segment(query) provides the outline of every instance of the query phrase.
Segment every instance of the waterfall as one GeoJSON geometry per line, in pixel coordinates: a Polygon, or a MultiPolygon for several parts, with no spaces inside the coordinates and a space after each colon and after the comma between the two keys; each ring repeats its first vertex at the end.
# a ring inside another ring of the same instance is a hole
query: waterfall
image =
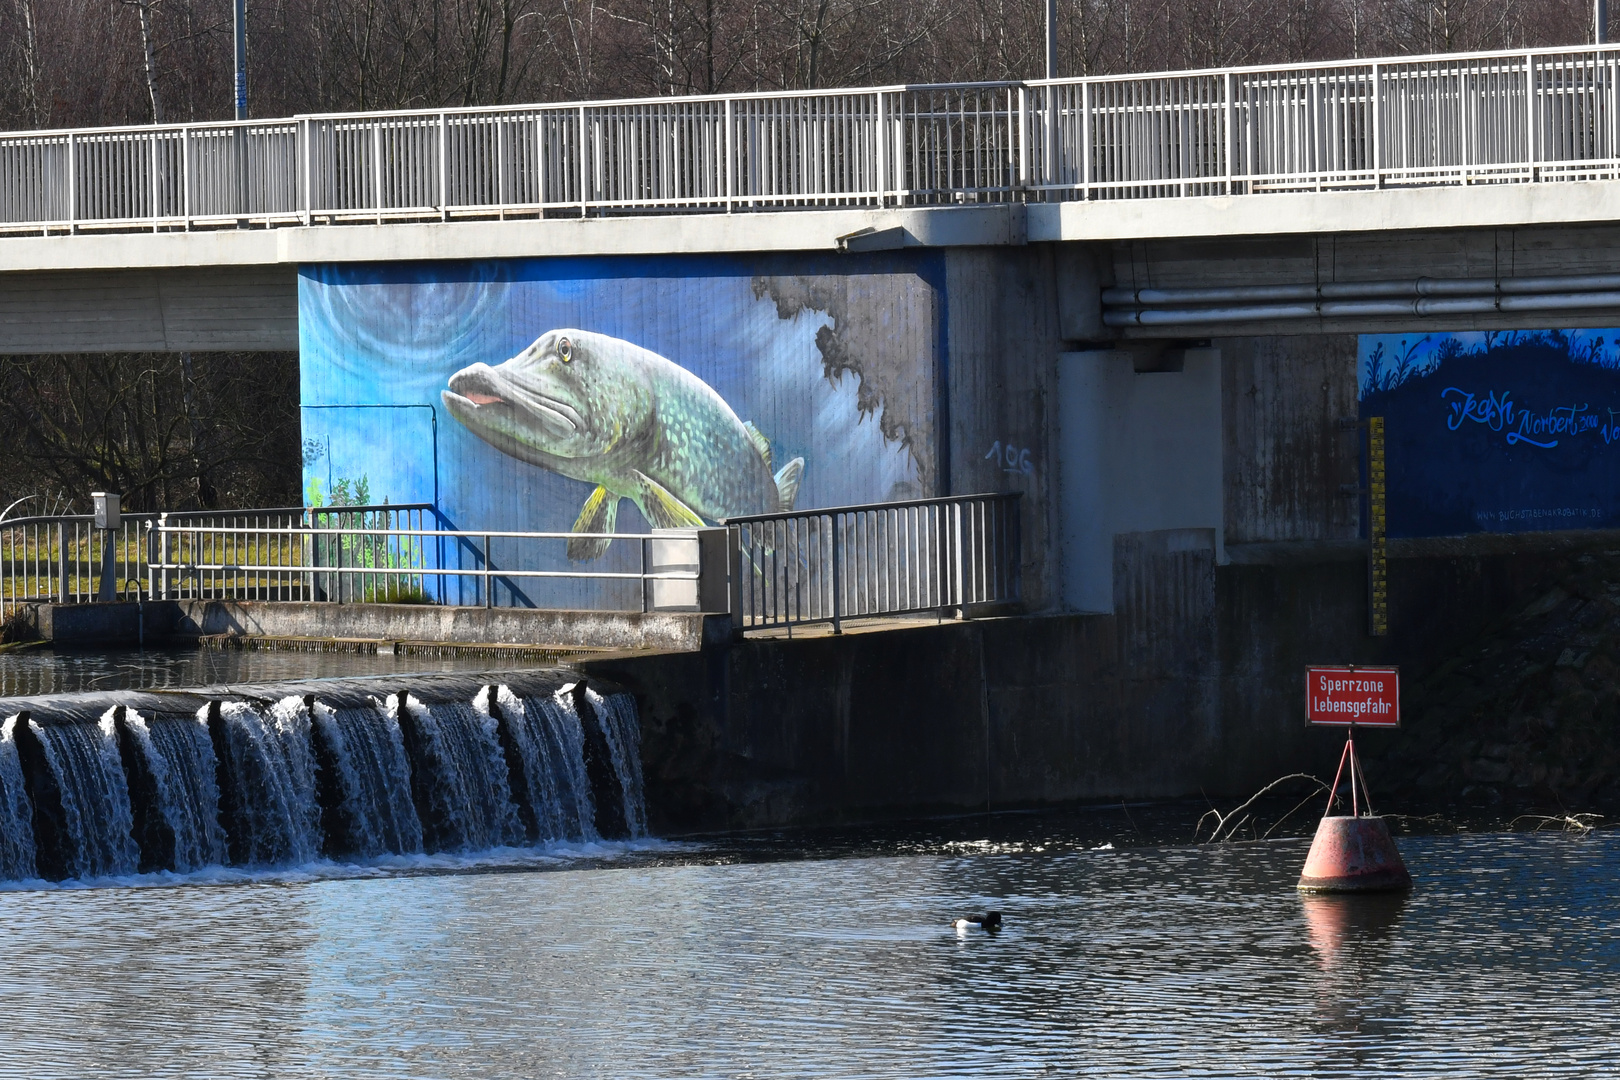
{"type": "Polygon", "coordinates": [[[423,849],[423,830],[411,797],[410,769],[399,724],[392,714],[375,701],[366,706],[333,708],[318,702],[314,704],[313,727],[322,770],[330,773],[330,781],[323,777],[323,808],[330,805],[334,812],[323,815],[329,854],[371,857],[389,853],[417,853],[423,849]]]}
{"type": "Polygon", "coordinates": [[[210,689],[162,696],[123,691],[1,701],[0,774],[0,881],[90,879],[163,871],[191,873],[215,866],[295,867],[321,860],[374,860],[393,855],[468,853],[533,843],[630,839],[647,835],[638,717],[631,696],[560,673],[522,672],[496,678],[427,676],[413,689],[400,689],[397,678],[210,689]],[[195,713],[172,714],[179,701],[195,713]]]}
{"type": "Polygon", "coordinates": [[[32,805],[28,797],[14,734],[18,719],[15,715],[5,719],[0,728],[0,880],[18,880],[36,877],[34,826],[32,805]]]}
{"type": "MultiPolygon", "coordinates": [[[[155,810],[162,820],[161,856],[152,861],[143,842],[143,870],[151,863],[182,873],[224,863],[227,859],[226,836],[219,822],[220,807],[216,759],[205,718],[159,717],[149,720],[130,708],[122,718],[144,765],[144,775],[150,779],[155,810]]],[[[132,764],[127,753],[123,759],[127,775],[132,764]]]]}
{"type": "Polygon", "coordinates": [[[461,702],[424,705],[401,694],[400,721],[408,725],[413,763],[412,790],[428,850],[469,850],[521,843],[523,831],[516,807],[512,801],[507,763],[500,743],[495,721],[488,713],[461,702]]]}
{"type": "Polygon", "coordinates": [[[276,703],[266,713],[242,701],[223,702],[218,708],[217,728],[211,724],[223,779],[220,787],[231,791],[228,831],[231,839],[231,858],[234,863],[253,865],[295,864],[314,860],[321,851],[320,812],[315,796],[314,762],[311,749],[308,712],[302,700],[292,696],[276,703]]]}
{"type": "Polygon", "coordinates": [[[583,735],[571,701],[561,695],[519,698],[505,685],[498,689],[496,704],[522,760],[522,769],[541,839],[596,839],[595,808],[583,760],[583,735]]]}
{"type": "MultiPolygon", "coordinates": [[[[16,735],[27,733],[30,750],[37,751],[40,768],[33,771],[36,788],[29,793],[36,810],[36,859],[43,865],[49,859],[51,877],[81,878],[129,875],[138,871],[140,853],[132,835],[133,821],[129,795],[115,732],[113,710],[109,710],[97,723],[40,724],[32,718],[14,728],[16,735]]],[[[20,760],[25,741],[18,739],[20,760]]]]}
{"type": "Polygon", "coordinates": [[[600,722],[623,795],[623,809],[626,826],[632,838],[646,835],[646,820],[641,767],[639,725],[633,697],[623,692],[611,694],[605,699],[588,687],[585,694],[600,722]]]}

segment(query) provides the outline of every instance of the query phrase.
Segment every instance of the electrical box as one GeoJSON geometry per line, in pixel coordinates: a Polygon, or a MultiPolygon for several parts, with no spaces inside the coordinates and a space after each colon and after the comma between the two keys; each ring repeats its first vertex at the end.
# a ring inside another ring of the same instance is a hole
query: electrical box
{"type": "Polygon", "coordinates": [[[729,608],[727,556],[727,530],[720,528],[697,529],[655,529],[646,544],[648,573],[691,573],[692,578],[656,579],[649,582],[648,611],[665,611],[726,612],[729,608]]]}
{"type": "Polygon", "coordinates": [[[93,524],[96,529],[109,530],[119,529],[121,522],[121,497],[120,493],[98,492],[91,492],[93,506],[93,524]]]}

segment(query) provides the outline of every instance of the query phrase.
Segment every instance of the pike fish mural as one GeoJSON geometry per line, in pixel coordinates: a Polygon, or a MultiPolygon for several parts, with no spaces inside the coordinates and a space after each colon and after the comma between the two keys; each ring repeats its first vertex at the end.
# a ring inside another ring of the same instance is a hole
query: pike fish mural
{"type": "MultiPolygon", "coordinates": [[[[577,533],[613,532],[620,500],[629,498],[654,527],[694,527],[726,517],[792,509],[803,473],[804,458],[795,458],[774,471],[770,443],[750,422],[743,422],[711,386],[674,362],[625,340],[577,329],[553,329],[512,358],[495,366],[476,362],[452,375],[441,397],[451,415],[481,439],[505,454],[564,476],[595,484],[571,530],[577,533]]],[[[576,562],[601,557],[611,541],[580,538],[568,543],[568,557],[576,562]]]]}

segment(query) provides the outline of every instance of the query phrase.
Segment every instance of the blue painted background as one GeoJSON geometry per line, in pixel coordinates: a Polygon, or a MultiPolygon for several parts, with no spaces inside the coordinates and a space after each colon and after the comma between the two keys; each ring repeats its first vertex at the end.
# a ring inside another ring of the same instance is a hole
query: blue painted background
{"type": "Polygon", "coordinates": [[[1620,330],[1539,331],[1365,335],[1359,341],[1360,417],[1385,416],[1389,537],[1447,536],[1478,532],[1516,532],[1620,527],[1620,330]]]}
{"type": "MultiPolygon", "coordinates": [[[[828,377],[816,335],[833,322],[826,312],[804,309],[787,318],[754,286],[758,275],[862,275],[874,290],[894,281],[894,304],[914,302],[920,281],[944,308],[937,257],[892,253],[877,257],[771,257],[570,258],[444,263],[308,266],[300,268],[299,295],[305,502],[322,505],[354,500],[362,489],[371,503],[435,503],[450,528],[563,531],[571,528],[592,486],[508,457],[472,434],[448,414],[439,397],[451,374],[475,362],[499,365],[554,328],[578,328],[622,338],[667,358],[699,376],[770,440],[777,463],[805,458],[797,509],[933,495],[919,488],[917,455],[933,455],[933,447],[907,447],[884,438],[876,415],[859,407],[857,376],[828,377]]],[[[936,332],[923,345],[900,339],[886,362],[912,366],[918,385],[931,388],[939,377],[943,344],[936,332]]],[[[577,607],[614,602],[593,585],[559,583],[518,601],[577,607]]],[[[538,561],[508,549],[495,564],[561,569],[569,566],[559,542],[552,556],[538,561]]],[[[620,543],[588,567],[595,570],[635,569],[634,546],[620,543]]],[[[617,531],[642,533],[648,526],[628,500],[620,506],[617,531]]]]}

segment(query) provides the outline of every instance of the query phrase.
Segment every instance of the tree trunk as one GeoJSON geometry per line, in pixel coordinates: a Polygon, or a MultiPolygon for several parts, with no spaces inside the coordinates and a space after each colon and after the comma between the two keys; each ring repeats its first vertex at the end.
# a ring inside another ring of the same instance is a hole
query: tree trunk
{"type": "Polygon", "coordinates": [[[151,104],[154,124],[163,124],[164,114],[160,95],[157,85],[157,74],[151,17],[151,7],[153,0],[129,0],[137,8],[144,59],[144,71],[151,104]]]}

